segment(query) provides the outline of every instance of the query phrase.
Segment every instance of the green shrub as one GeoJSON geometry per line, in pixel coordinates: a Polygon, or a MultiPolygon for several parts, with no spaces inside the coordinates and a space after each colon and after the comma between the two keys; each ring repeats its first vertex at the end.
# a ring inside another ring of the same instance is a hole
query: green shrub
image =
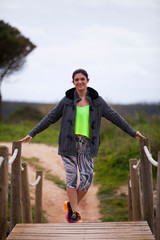
{"type": "Polygon", "coordinates": [[[6,120],[7,122],[14,123],[20,123],[24,121],[40,121],[43,117],[43,116],[42,112],[35,108],[33,108],[29,106],[25,106],[20,108],[19,108],[12,112],[6,120]]]}

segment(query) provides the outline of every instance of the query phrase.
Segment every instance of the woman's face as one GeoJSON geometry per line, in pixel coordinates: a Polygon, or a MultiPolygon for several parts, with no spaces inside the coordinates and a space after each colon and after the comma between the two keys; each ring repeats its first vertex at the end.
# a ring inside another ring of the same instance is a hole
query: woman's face
{"type": "Polygon", "coordinates": [[[75,86],[76,90],[82,91],[83,90],[87,89],[88,80],[87,79],[82,73],[77,73],[74,77],[73,83],[75,86]]]}

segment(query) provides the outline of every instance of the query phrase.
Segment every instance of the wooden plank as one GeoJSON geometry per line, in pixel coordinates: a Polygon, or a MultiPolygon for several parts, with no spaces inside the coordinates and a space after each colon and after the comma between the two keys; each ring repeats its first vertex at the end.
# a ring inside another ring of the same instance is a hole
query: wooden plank
{"type": "Polygon", "coordinates": [[[99,227],[111,227],[111,228],[116,226],[117,227],[121,227],[121,226],[125,227],[132,226],[146,226],[147,229],[148,227],[148,223],[147,225],[145,221],[138,221],[134,222],[133,221],[129,222],[110,222],[90,223],[81,223],[75,224],[61,223],[57,223],[41,224],[17,224],[16,227],[22,228],[26,226],[29,227],[34,228],[43,227],[41,226],[46,226],[47,228],[51,227],[52,228],[54,224],[54,227],[58,227],[63,228],[63,227],[72,228],[73,226],[73,225],[78,228],[83,227],[99,227]]]}
{"type": "Polygon", "coordinates": [[[157,193],[156,208],[156,239],[159,240],[160,240],[160,150],[158,153],[158,160],[157,175],[157,193]]]}
{"type": "Polygon", "coordinates": [[[18,149],[18,153],[14,161],[11,166],[11,194],[10,211],[10,230],[12,230],[16,224],[20,222],[20,193],[21,175],[21,142],[17,141],[14,141],[12,144],[12,154],[13,154],[15,149],[18,149]]]}
{"type": "Polygon", "coordinates": [[[124,240],[128,239],[129,240],[153,240],[154,238],[149,227],[148,226],[147,222],[141,221],[139,222],[119,222],[87,223],[69,224],[65,223],[41,224],[17,224],[10,234],[7,239],[10,240],[44,240],[49,239],[47,240],[56,239],[73,239],[75,238],[79,240],[82,239],[108,239],[112,240],[113,239],[124,240]]]}
{"type": "Polygon", "coordinates": [[[0,238],[1,240],[5,240],[6,238],[7,222],[7,218],[8,200],[8,148],[4,146],[1,146],[0,149],[0,155],[3,159],[2,164],[0,167],[0,238]]]}
{"type": "Polygon", "coordinates": [[[130,173],[131,187],[132,205],[133,221],[138,221],[142,220],[142,209],[141,198],[140,181],[139,168],[135,169],[132,167],[135,165],[137,165],[138,161],[137,159],[130,159],[129,161],[130,169],[130,173]]]}
{"type": "Polygon", "coordinates": [[[147,157],[144,151],[143,147],[146,145],[150,152],[150,144],[149,139],[140,139],[139,144],[140,142],[140,150],[141,168],[142,187],[143,209],[143,213],[144,217],[143,219],[147,221],[153,233],[155,232],[154,229],[154,215],[153,198],[153,188],[152,169],[152,164],[149,162],[147,157]]]}
{"type": "Polygon", "coordinates": [[[28,165],[25,161],[23,164],[22,162],[23,171],[21,171],[21,182],[20,186],[21,190],[21,206],[22,222],[25,223],[32,223],[32,218],[31,205],[30,192],[29,187],[28,170],[28,165]]]}
{"type": "Polygon", "coordinates": [[[155,239],[148,236],[128,236],[112,235],[112,236],[105,234],[107,235],[83,235],[79,236],[75,235],[67,235],[63,234],[65,235],[61,235],[47,236],[49,235],[41,236],[43,235],[35,236],[20,236],[12,238],[14,240],[31,240],[35,239],[37,240],[41,240],[48,239],[46,240],[59,239],[80,239],[78,240],[87,239],[109,239],[124,240],[122,239],[131,240],[150,240],[155,239]]]}

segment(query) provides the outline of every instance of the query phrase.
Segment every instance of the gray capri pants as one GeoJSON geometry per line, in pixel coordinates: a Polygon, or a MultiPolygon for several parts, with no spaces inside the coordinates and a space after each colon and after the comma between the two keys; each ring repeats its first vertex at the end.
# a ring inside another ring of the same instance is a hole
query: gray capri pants
{"type": "Polygon", "coordinates": [[[64,166],[66,173],[66,183],[67,187],[74,188],[76,188],[77,186],[77,167],[78,167],[80,175],[80,183],[78,187],[78,188],[83,191],[87,191],[91,185],[93,177],[93,158],[90,157],[90,152],[89,141],[87,138],[80,136],[76,136],[76,144],[77,156],[62,156],[62,161],[63,159],[64,166]]]}

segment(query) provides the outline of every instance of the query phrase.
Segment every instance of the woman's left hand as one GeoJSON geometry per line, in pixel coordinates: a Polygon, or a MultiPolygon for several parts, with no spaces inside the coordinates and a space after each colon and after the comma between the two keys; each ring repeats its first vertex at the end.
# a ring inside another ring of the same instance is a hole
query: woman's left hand
{"type": "Polygon", "coordinates": [[[144,139],[145,138],[138,130],[136,133],[136,137],[135,135],[136,139],[141,140],[139,139],[144,139]]]}

